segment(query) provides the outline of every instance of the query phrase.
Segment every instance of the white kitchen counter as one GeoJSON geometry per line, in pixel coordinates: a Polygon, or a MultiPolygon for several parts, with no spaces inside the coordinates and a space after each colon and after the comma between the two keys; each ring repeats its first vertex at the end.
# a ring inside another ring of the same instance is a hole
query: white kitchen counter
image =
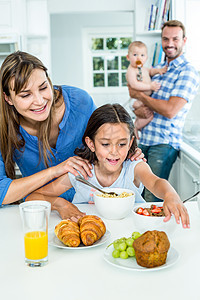
{"type": "MultiPolygon", "coordinates": [[[[4,300],[18,299],[23,300],[55,300],[59,299],[76,300],[120,300],[124,299],[149,300],[190,299],[195,300],[199,299],[200,248],[200,214],[196,202],[186,203],[191,219],[191,229],[183,229],[180,224],[177,230],[170,240],[171,244],[179,253],[180,257],[176,264],[165,269],[148,271],[131,271],[118,268],[109,264],[104,260],[103,256],[106,246],[115,239],[124,236],[129,236],[134,231],[138,231],[134,224],[131,214],[123,220],[104,220],[108,230],[111,232],[111,238],[103,245],[89,249],[79,250],[67,250],[49,246],[49,264],[40,268],[33,268],[27,267],[24,263],[24,256],[22,226],[18,206],[14,205],[5,207],[0,209],[0,224],[1,228],[0,235],[0,287],[0,297],[4,300]]],[[[97,214],[94,205],[78,205],[81,211],[85,211],[89,214],[97,214]]],[[[52,212],[50,218],[50,230],[61,220],[56,212],[52,212]]]]}

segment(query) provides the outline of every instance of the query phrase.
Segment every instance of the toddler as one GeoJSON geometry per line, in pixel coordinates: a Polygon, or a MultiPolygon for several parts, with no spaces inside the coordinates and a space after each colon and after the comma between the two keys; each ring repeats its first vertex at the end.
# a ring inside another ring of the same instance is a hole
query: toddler
{"type": "MultiPolygon", "coordinates": [[[[149,96],[153,92],[151,91],[156,91],[160,88],[161,84],[155,81],[151,81],[151,77],[158,73],[162,75],[167,71],[167,65],[163,68],[149,68],[143,67],[148,58],[147,53],[147,47],[143,42],[139,41],[135,41],[129,45],[127,59],[131,62],[127,70],[126,77],[128,85],[132,88],[136,90],[142,91],[149,96]]],[[[139,139],[138,130],[140,130],[144,127],[150,122],[152,121],[153,117],[153,111],[152,114],[149,118],[145,119],[140,118],[136,117],[135,124],[136,137],[139,139]]],[[[133,106],[134,110],[144,105],[140,100],[135,100],[133,106]]]]}

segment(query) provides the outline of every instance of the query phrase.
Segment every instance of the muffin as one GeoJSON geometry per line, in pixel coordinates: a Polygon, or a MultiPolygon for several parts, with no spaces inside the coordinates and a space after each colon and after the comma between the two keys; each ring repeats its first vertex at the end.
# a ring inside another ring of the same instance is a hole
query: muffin
{"type": "Polygon", "coordinates": [[[135,255],[137,263],[141,266],[143,267],[150,268],[157,267],[162,265],[166,262],[167,254],[168,251],[170,247],[170,243],[167,236],[165,232],[161,231],[154,230],[152,231],[148,231],[143,234],[137,239],[133,242],[133,247],[135,251],[135,255]]]}

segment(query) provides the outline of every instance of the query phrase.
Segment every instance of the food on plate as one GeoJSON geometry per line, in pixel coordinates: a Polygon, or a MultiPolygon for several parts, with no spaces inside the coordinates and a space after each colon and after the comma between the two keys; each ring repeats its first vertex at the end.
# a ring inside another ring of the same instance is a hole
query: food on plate
{"type": "Polygon", "coordinates": [[[99,194],[97,196],[105,198],[123,198],[128,197],[133,195],[133,193],[122,192],[122,193],[118,195],[105,193],[99,194]]]}
{"type": "Polygon", "coordinates": [[[69,220],[63,220],[57,225],[56,226],[54,231],[59,240],[65,244],[66,246],[73,247],[78,247],[80,243],[80,232],[78,224],[76,222],[69,220]]]}
{"type": "Polygon", "coordinates": [[[165,216],[163,209],[163,207],[159,207],[155,205],[151,205],[151,207],[149,208],[145,208],[139,207],[136,211],[136,213],[141,215],[148,216],[154,216],[161,217],[165,216]]]}
{"type": "Polygon", "coordinates": [[[84,245],[89,246],[93,244],[98,240],[104,235],[106,231],[106,227],[104,223],[100,217],[93,215],[87,215],[79,219],[80,233],[81,239],[84,245]]]}
{"type": "Polygon", "coordinates": [[[141,234],[138,232],[133,232],[131,237],[125,238],[127,237],[123,237],[121,238],[116,240],[107,247],[113,245],[114,249],[112,252],[112,254],[113,258],[117,258],[128,259],[126,258],[135,256],[135,251],[133,247],[133,243],[135,239],[139,237],[141,234]]]}
{"type": "Polygon", "coordinates": [[[86,246],[90,246],[96,242],[98,240],[104,235],[106,231],[106,227],[103,221],[99,217],[92,215],[87,215],[79,219],[78,223],[75,222],[70,220],[62,220],[59,224],[55,226],[55,231],[54,229],[55,234],[62,243],[69,247],[77,247],[80,245],[81,241],[86,246]]]}
{"type": "Polygon", "coordinates": [[[135,255],[137,263],[141,266],[148,268],[150,268],[157,267],[162,265],[166,262],[167,254],[168,251],[170,247],[170,243],[167,236],[165,232],[161,231],[154,230],[152,231],[147,231],[143,234],[137,239],[133,242],[133,247],[135,251],[135,255]]]}

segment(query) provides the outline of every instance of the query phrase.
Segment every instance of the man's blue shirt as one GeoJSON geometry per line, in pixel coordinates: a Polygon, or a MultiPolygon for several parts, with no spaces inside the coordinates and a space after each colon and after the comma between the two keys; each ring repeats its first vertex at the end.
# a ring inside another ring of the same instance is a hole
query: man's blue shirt
{"type": "MultiPolygon", "coordinates": [[[[171,119],[165,117],[155,112],[153,120],[142,129],[141,132],[140,144],[147,146],[151,146],[161,144],[168,144],[175,148],[175,149],[179,150],[182,137],[182,131],[187,113],[191,107],[192,101],[197,92],[198,87],[199,83],[199,76],[197,72],[191,64],[185,59],[184,55],[182,55],[177,58],[171,61],[169,64],[167,72],[163,75],[157,74],[153,77],[153,80],[161,82],[161,88],[157,92],[153,92],[151,96],[152,98],[157,99],[168,101],[170,97],[179,97],[185,99],[187,102],[182,109],[178,112],[176,116],[171,119]]],[[[166,62],[157,66],[159,68],[165,67],[166,62]]]]}

